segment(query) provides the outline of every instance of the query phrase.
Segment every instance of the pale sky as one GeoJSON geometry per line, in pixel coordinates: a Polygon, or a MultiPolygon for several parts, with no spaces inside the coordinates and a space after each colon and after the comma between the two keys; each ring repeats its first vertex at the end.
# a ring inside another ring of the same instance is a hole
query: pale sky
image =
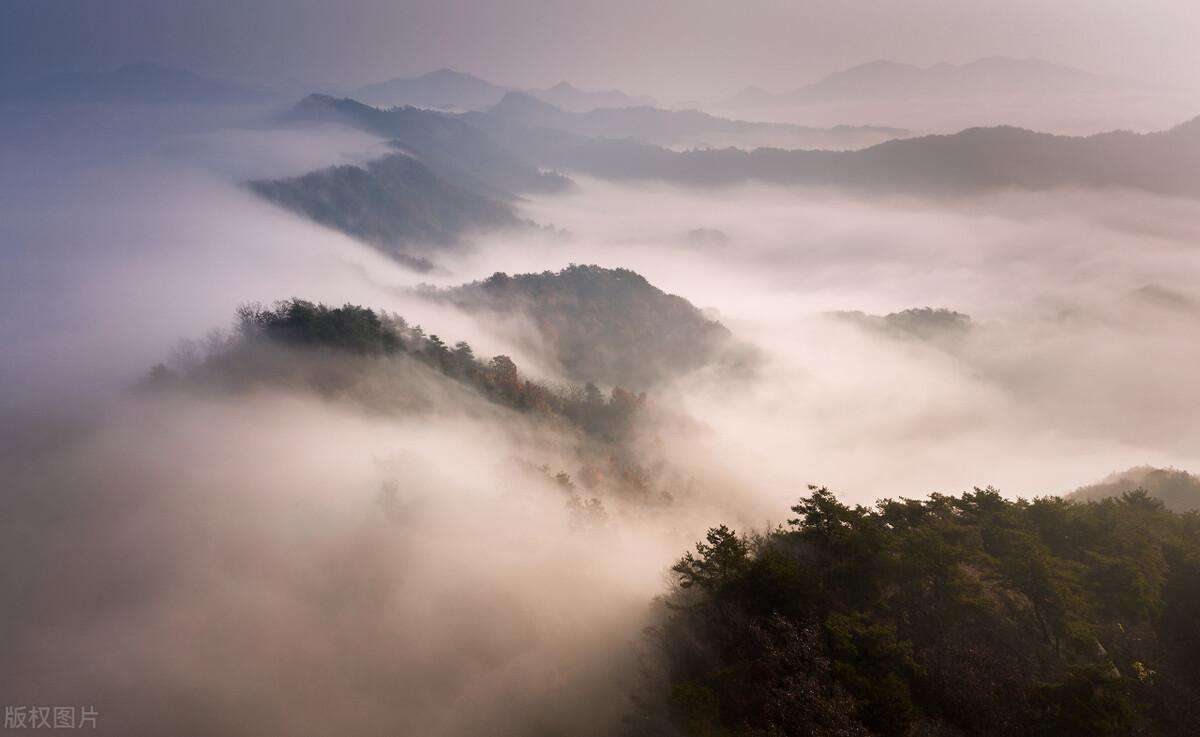
{"type": "Polygon", "coordinates": [[[542,87],[566,79],[585,87],[617,87],[670,99],[719,97],[751,83],[778,90],[798,87],[828,72],[880,57],[924,65],[944,61],[962,63],[983,56],[1039,57],[1105,74],[1200,87],[1200,2],[1193,0],[593,0],[4,0],[0,5],[0,78],[21,79],[52,71],[106,68],[144,59],[217,76],[264,81],[298,78],[306,82],[350,86],[449,66],[505,84],[542,87]]]}

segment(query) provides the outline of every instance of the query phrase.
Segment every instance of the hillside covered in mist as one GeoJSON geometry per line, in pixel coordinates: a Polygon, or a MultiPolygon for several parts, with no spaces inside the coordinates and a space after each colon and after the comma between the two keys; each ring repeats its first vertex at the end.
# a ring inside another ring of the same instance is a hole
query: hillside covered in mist
{"type": "Polygon", "coordinates": [[[514,229],[523,225],[508,204],[456,186],[440,179],[422,163],[406,154],[395,154],[370,162],[363,166],[343,165],[288,179],[251,181],[248,185],[255,193],[281,206],[379,247],[386,253],[420,270],[430,270],[432,263],[419,254],[433,247],[450,247],[461,244],[470,235],[493,229],[514,229]]]}
{"type": "Polygon", "coordinates": [[[1194,475],[1183,470],[1154,468],[1149,466],[1143,466],[1112,474],[1096,483],[1081,487],[1070,494],[1069,498],[1080,501],[1096,501],[1116,497],[1130,491],[1143,490],[1152,497],[1159,500],[1169,509],[1178,512],[1200,511],[1200,480],[1194,475]]]}
{"type": "Polygon", "coordinates": [[[1120,131],[1081,137],[1054,135],[1006,126],[968,129],[954,134],[906,138],[901,130],[844,128],[817,132],[784,126],[726,121],[697,113],[632,108],[618,111],[596,110],[586,114],[564,113],[524,95],[510,94],[488,112],[456,117],[407,107],[383,111],[352,101],[312,96],[290,113],[293,120],[337,120],[395,140],[395,145],[421,158],[439,175],[463,186],[487,187],[500,192],[562,191],[567,185],[563,176],[537,172],[538,168],[577,173],[617,181],[657,181],[694,186],[715,186],[752,182],[841,188],[852,192],[942,196],[1010,189],[1131,188],[1164,194],[1194,196],[1200,193],[1200,126],[1195,119],[1164,131],[1142,134],[1120,131]],[[776,134],[810,139],[822,135],[830,148],[859,148],[864,136],[894,139],[856,150],[813,150],[759,147],[675,150],[648,142],[711,135],[749,138],[776,134]]]}
{"type": "Polygon", "coordinates": [[[422,291],[422,296],[451,304],[470,313],[506,317],[518,316],[531,320],[541,341],[552,349],[566,374],[578,381],[645,389],[711,363],[732,341],[728,330],[679,296],[666,294],[631,270],[572,265],[557,273],[512,275],[497,273],[486,279],[451,289],[422,291]]]}
{"type": "Polygon", "coordinates": [[[547,150],[545,164],[615,180],[655,180],[699,186],[723,185],[749,181],[840,187],[858,191],[898,194],[945,195],[1010,188],[1037,190],[1070,187],[1113,187],[1143,189],[1157,193],[1196,196],[1200,191],[1200,120],[1193,120],[1166,131],[1145,134],[1115,132],[1085,137],[1058,136],[1009,127],[968,129],[960,133],[895,140],[858,151],[804,151],[761,148],[750,151],[737,149],[676,151],[627,141],[597,139],[547,150]]]}

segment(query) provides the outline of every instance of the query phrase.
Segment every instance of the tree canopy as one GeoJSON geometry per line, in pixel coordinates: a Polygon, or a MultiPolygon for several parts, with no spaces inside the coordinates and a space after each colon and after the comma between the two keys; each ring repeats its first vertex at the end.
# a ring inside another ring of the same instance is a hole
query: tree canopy
{"type": "Polygon", "coordinates": [[[1200,733],[1200,523],[1200,513],[1175,513],[1141,490],[1086,504],[1055,497],[1010,501],[989,487],[955,496],[934,495],[925,500],[886,499],[871,507],[845,505],[826,489],[814,488],[793,507],[789,523],[764,533],[740,535],[722,524],[674,566],[677,586],[664,600],[664,616],[652,633],[664,658],[659,702],[643,696],[634,731],[639,734],[748,735],[1052,735],[1194,735],[1200,733]]]}

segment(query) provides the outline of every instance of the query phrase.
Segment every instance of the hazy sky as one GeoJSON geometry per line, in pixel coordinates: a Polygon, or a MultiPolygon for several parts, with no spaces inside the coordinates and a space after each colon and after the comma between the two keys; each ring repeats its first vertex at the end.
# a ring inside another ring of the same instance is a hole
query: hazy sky
{"type": "Polygon", "coordinates": [[[223,76],[271,81],[288,79],[352,85],[449,66],[512,85],[547,85],[565,79],[587,86],[616,86],[672,98],[721,95],[752,82],[774,89],[797,86],[825,73],[870,59],[887,58],[914,63],[963,62],[987,55],[1036,56],[1108,74],[1200,85],[1200,4],[1192,0],[739,0],[280,0],[6,0],[0,4],[0,78],[24,78],[48,71],[112,67],[129,61],[150,60],[223,76]]]}

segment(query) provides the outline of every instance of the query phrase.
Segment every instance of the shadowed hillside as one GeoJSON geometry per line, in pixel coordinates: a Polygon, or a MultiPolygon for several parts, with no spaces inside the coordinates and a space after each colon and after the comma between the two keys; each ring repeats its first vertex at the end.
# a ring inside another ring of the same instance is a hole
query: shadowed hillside
{"type": "Polygon", "coordinates": [[[1045,189],[1063,187],[1125,187],[1172,195],[1200,196],[1200,117],[1164,132],[1141,134],[1120,131],[1085,137],[1058,136],[1009,127],[975,128],[952,134],[889,141],[860,151],[810,151],[761,148],[750,152],[734,149],[676,152],[630,141],[592,140],[544,148],[547,164],[615,180],[650,179],[693,185],[720,185],[755,180],[776,183],[843,187],[859,191],[944,196],[1000,188],[1045,189]]]}
{"type": "Polygon", "coordinates": [[[543,172],[519,159],[480,130],[453,116],[411,107],[381,110],[350,99],[337,99],[324,95],[310,95],[291,110],[284,119],[294,122],[339,122],[390,139],[393,146],[419,159],[440,177],[456,185],[496,197],[507,196],[514,193],[554,192],[566,189],[571,183],[560,175],[543,172]]]}
{"type": "Polygon", "coordinates": [[[427,270],[431,265],[420,257],[421,252],[431,246],[454,246],[473,232],[521,225],[509,206],[442,181],[420,162],[404,154],[395,154],[369,163],[362,167],[350,165],[337,166],[289,179],[253,181],[247,184],[253,191],[272,202],[376,246],[411,266],[427,270]]]}
{"type": "Polygon", "coordinates": [[[544,342],[554,350],[567,375],[577,381],[624,386],[638,391],[711,362],[730,338],[729,331],[719,323],[710,320],[684,298],[662,292],[637,273],[628,270],[573,265],[561,271],[513,275],[497,273],[487,279],[451,289],[424,291],[428,298],[449,302],[470,312],[528,316],[544,342]]]}
{"type": "Polygon", "coordinates": [[[467,113],[462,117],[481,129],[490,131],[503,141],[518,134],[512,127],[519,126],[529,129],[551,129],[566,132],[586,138],[626,138],[668,147],[729,146],[748,148],[775,146],[790,148],[847,150],[860,148],[911,134],[907,131],[895,128],[867,126],[840,126],[820,128],[781,123],[754,122],[717,117],[697,110],[666,110],[644,105],[600,108],[581,113],[566,111],[528,94],[513,91],[488,111],[467,113]]]}

